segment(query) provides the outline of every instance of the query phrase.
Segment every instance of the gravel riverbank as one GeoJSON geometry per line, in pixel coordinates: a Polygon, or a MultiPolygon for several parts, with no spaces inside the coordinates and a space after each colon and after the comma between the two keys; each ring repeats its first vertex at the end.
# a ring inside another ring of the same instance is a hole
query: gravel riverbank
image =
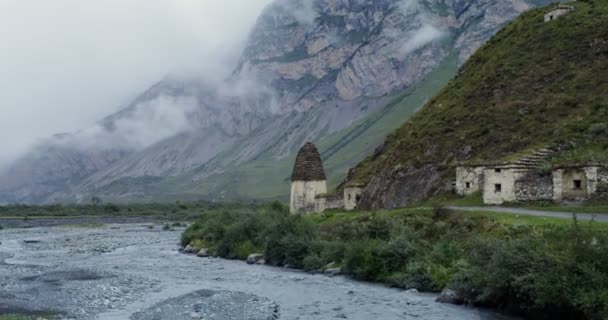
{"type": "Polygon", "coordinates": [[[435,303],[434,295],[411,293],[372,284],[353,281],[342,277],[329,277],[263,266],[251,266],[239,261],[230,261],[179,254],[176,246],[182,230],[164,231],[157,225],[151,230],[148,224],[109,225],[94,229],[67,227],[48,227],[0,230],[0,314],[19,312],[58,312],[66,319],[90,320],[145,319],[207,319],[255,320],[286,319],[372,319],[473,320],[478,319],[489,320],[508,319],[494,313],[435,303]]]}

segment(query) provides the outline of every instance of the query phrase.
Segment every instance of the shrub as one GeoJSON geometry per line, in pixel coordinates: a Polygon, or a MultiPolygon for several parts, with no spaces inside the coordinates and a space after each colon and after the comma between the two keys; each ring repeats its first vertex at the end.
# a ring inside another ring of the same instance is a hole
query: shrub
{"type": "Polygon", "coordinates": [[[247,240],[238,245],[236,249],[236,258],[239,259],[244,260],[250,255],[254,253],[258,252],[258,250],[254,244],[251,241],[247,240]]]}
{"type": "Polygon", "coordinates": [[[303,266],[304,270],[309,271],[313,271],[322,270],[322,268],[326,265],[322,258],[318,255],[316,254],[312,254],[307,256],[306,256],[303,261],[303,266]]]}
{"type": "Polygon", "coordinates": [[[191,243],[194,239],[199,239],[203,238],[203,234],[201,232],[203,228],[203,224],[199,222],[193,223],[190,227],[185,230],[181,237],[181,245],[185,247],[186,246],[191,243]]]}
{"type": "Polygon", "coordinates": [[[433,209],[433,220],[438,221],[445,220],[449,218],[451,216],[452,212],[450,209],[442,206],[435,206],[433,209]]]}
{"type": "Polygon", "coordinates": [[[104,211],[107,213],[117,213],[121,211],[120,207],[119,206],[114,204],[109,203],[104,206],[104,211]]]}

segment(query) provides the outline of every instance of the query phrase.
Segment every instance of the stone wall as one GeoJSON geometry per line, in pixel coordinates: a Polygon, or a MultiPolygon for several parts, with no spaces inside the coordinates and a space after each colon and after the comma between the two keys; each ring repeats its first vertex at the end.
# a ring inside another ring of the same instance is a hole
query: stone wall
{"type": "Polygon", "coordinates": [[[473,194],[483,189],[483,181],[484,183],[483,173],[484,167],[457,167],[456,172],[456,193],[459,195],[464,196],[473,194]]]}
{"type": "Polygon", "coordinates": [[[344,208],[344,201],[342,195],[332,194],[328,194],[324,195],[320,195],[316,197],[316,205],[315,212],[320,213],[330,209],[339,209],[344,208]]]}
{"type": "Polygon", "coordinates": [[[514,169],[504,168],[489,168],[483,170],[484,179],[483,188],[483,200],[485,204],[498,205],[508,202],[512,202],[517,201],[515,189],[515,181],[521,177],[523,174],[514,169]]]}
{"type": "MultiPolygon", "coordinates": [[[[562,168],[554,170],[550,175],[537,171],[510,166],[483,169],[483,200],[486,205],[499,205],[506,202],[552,200],[556,202],[569,201],[582,201],[587,200],[599,192],[608,194],[608,168],[595,166],[562,168]]],[[[466,172],[463,170],[458,172],[461,178],[474,173],[470,171],[466,172]]]]}
{"type": "Polygon", "coordinates": [[[608,199],[608,167],[601,167],[598,169],[597,180],[598,180],[597,187],[597,197],[603,199],[608,199]]]}
{"type": "Polygon", "coordinates": [[[293,181],[291,186],[290,213],[312,213],[317,212],[317,206],[316,199],[317,195],[326,194],[327,192],[327,185],[325,180],[321,181],[293,181]]]}
{"type": "Polygon", "coordinates": [[[567,200],[574,201],[578,201],[586,199],[596,193],[598,186],[598,167],[585,167],[583,168],[568,168],[558,169],[554,171],[553,176],[554,193],[553,200],[557,202],[567,200]]]}
{"type": "Polygon", "coordinates": [[[354,186],[350,187],[346,187],[344,190],[343,200],[344,208],[347,210],[355,210],[357,207],[362,194],[364,189],[361,187],[357,186],[354,186]]]}
{"type": "Polygon", "coordinates": [[[557,19],[562,16],[567,14],[573,11],[573,7],[565,6],[560,6],[558,7],[553,9],[545,13],[544,20],[545,22],[549,22],[557,19]]]}
{"type": "Polygon", "coordinates": [[[601,184],[608,185],[608,167],[600,167],[599,169],[598,167],[598,172],[597,177],[598,175],[598,183],[601,184]]]}
{"type": "Polygon", "coordinates": [[[547,174],[531,171],[515,181],[515,197],[517,201],[528,201],[551,200],[553,199],[553,178],[552,174],[547,174]]]}

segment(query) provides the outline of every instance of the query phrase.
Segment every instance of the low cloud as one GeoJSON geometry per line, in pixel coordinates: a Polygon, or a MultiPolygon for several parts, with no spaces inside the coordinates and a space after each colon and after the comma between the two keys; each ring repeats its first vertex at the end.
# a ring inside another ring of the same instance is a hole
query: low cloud
{"type": "MultiPolygon", "coordinates": [[[[117,111],[144,90],[168,74],[187,77],[192,76],[202,77],[208,82],[220,82],[231,72],[240,54],[246,39],[260,12],[271,0],[115,0],[93,1],[71,0],[37,1],[6,0],[0,2],[0,105],[0,168],[4,167],[36,144],[58,132],[74,132],[91,126],[104,117],[117,111]]],[[[136,122],[123,124],[122,128],[133,133],[125,144],[148,144],[169,132],[175,131],[173,126],[181,123],[182,119],[157,105],[159,119],[168,117],[172,126],[158,129],[159,134],[140,127],[136,122]]],[[[143,122],[159,126],[152,118],[143,122]]],[[[169,104],[165,100],[158,105],[169,104]]]]}
{"type": "Polygon", "coordinates": [[[400,50],[399,55],[404,56],[421,48],[422,48],[428,44],[441,39],[447,35],[447,32],[433,25],[433,20],[428,13],[423,10],[423,8],[418,0],[401,0],[398,4],[398,8],[402,11],[405,16],[412,19],[416,19],[420,27],[412,31],[408,32],[405,38],[405,41],[400,50]]]}
{"type": "Polygon", "coordinates": [[[100,124],[91,127],[76,134],[54,140],[53,143],[63,145],[67,147],[76,147],[82,149],[92,148],[139,150],[178,134],[192,130],[196,127],[194,114],[198,111],[198,100],[194,97],[174,97],[163,95],[155,99],[141,103],[133,107],[129,114],[111,122],[110,128],[100,124]]]}
{"type": "Polygon", "coordinates": [[[403,45],[400,50],[401,55],[406,55],[423,47],[432,42],[440,39],[445,36],[445,33],[432,25],[428,24],[421,27],[421,28],[409,33],[407,40],[403,45]]]}
{"type": "Polygon", "coordinates": [[[293,17],[299,24],[312,26],[315,24],[315,20],[319,17],[319,13],[316,9],[314,5],[314,1],[310,0],[300,0],[296,1],[290,0],[279,0],[275,3],[285,12],[289,15],[293,17]]]}

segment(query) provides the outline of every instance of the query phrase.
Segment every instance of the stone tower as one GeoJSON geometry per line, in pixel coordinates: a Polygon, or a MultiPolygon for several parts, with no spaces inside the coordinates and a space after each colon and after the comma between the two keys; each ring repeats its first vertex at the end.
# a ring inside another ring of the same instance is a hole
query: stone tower
{"type": "Polygon", "coordinates": [[[327,187],[326,178],[319,151],[313,143],[308,142],[300,149],[295,162],[292,177],[290,204],[291,213],[313,213],[316,209],[316,196],[327,193],[327,187]]]}

